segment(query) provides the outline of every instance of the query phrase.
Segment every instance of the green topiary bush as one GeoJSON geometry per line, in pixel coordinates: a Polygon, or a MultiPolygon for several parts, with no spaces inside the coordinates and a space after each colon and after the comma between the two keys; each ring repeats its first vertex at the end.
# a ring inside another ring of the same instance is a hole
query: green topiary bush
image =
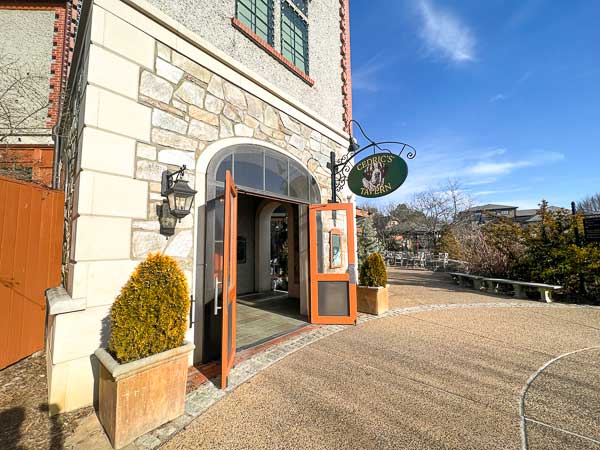
{"type": "Polygon", "coordinates": [[[109,341],[109,352],[121,363],[133,361],[181,346],[184,340],[190,303],[187,281],[177,262],[172,258],[158,253],[149,255],[136,269],[122,290],[112,307],[110,315],[111,325],[111,333],[109,341]]]}
{"type": "Polygon", "coordinates": [[[367,257],[362,265],[360,266],[359,281],[360,286],[375,287],[387,287],[387,273],[384,260],[381,254],[377,253],[373,253],[367,257]]]}

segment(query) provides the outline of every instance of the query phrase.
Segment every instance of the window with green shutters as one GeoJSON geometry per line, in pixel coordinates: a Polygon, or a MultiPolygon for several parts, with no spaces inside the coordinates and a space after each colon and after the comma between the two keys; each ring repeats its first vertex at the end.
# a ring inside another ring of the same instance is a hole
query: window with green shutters
{"type": "Polygon", "coordinates": [[[282,55],[307,75],[309,74],[308,53],[308,38],[307,9],[307,1],[303,0],[282,0],[281,37],[281,51],[282,55]]]}
{"type": "Polygon", "coordinates": [[[257,35],[269,44],[274,45],[273,0],[237,0],[237,19],[247,26],[257,35]]]}

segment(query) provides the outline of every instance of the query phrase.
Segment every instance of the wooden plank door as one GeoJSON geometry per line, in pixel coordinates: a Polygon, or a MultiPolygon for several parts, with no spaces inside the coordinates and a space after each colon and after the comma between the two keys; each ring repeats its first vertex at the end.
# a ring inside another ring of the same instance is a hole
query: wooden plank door
{"type": "Polygon", "coordinates": [[[46,312],[45,290],[61,285],[61,278],[64,204],[64,193],[33,184],[2,177],[0,177],[0,370],[44,348],[46,312]]]}
{"type": "Polygon", "coordinates": [[[311,205],[309,208],[311,296],[310,305],[310,317],[311,323],[320,324],[355,324],[357,316],[355,232],[355,221],[353,205],[340,203],[322,205],[311,205]]]}
{"type": "Polygon", "coordinates": [[[229,374],[234,362],[236,346],[236,309],[237,245],[237,208],[238,192],[231,174],[228,170],[226,174],[225,193],[224,212],[225,216],[224,221],[223,289],[222,302],[222,328],[221,373],[221,388],[226,389],[229,374]]]}

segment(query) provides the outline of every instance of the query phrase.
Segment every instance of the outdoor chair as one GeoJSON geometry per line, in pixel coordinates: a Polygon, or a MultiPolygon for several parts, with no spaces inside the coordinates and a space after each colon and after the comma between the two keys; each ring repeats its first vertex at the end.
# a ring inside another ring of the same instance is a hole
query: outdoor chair
{"type": "Polygon", "coordinates": [[[395,265],[399,264],[401,267],[403,266],[404,258],[403,254],[400,252],[396,252],[394,256],[395,265]]]}

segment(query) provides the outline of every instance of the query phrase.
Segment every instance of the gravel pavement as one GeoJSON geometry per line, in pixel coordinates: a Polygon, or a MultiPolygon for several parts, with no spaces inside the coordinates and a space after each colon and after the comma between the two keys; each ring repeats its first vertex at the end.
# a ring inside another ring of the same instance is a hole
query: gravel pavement
{"type": "Polygon", "coordinates": [[[522,448],[524,430],[529,449],[600,449],[600,309],[543,305],[538,302],[519,301],[458,288],[449,282],[449,277],[428,272],[392,269],[390,273],[391,308],[458,303],[475,304],[465,308],[418,312],[371,321],[335,334],[302,349],[262,372],[216,404],[163,447],[167,449],[308,449],[313,448],[344,449],[517,449],[522,448]],[[521,396],[529,379],[530,383],[524,402],[526,420],[523,427],[520,412],[521,396]],[[556,360],[530,381],[541,367],[561,355],[587,348],[591,348],[556,360]],[[504,307],[486,307],[483,303],[505,303],[504,307]]]}

